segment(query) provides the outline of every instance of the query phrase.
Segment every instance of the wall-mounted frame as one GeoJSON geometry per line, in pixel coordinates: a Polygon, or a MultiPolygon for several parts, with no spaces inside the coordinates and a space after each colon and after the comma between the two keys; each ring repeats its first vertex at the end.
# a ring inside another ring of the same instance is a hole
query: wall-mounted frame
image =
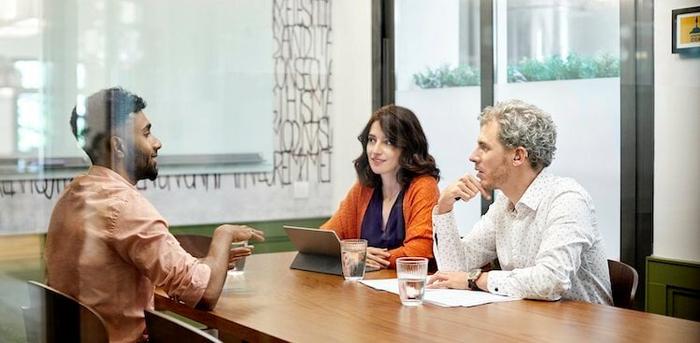
{"type": "Polygon", "coordinates": [[[700,53],[700,6],[695,6],[695,7],[673,10],[672,13],[672,53],[700,53]]]}

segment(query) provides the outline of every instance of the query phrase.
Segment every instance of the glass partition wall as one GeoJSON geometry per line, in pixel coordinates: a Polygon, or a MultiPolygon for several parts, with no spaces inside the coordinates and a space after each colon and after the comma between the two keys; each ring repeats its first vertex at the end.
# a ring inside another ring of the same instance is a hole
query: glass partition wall
{"type": "Polygon", "coordinates": [[[517,98],[536,105],[552,115],[558,129],[557,148],[554,161],[548,169],[555,174],[574,178],[587,190],[593,199],[600,231],[603,237],[608,258],[619,259],[620,231],[620,30],[619,0],[588,1],[582,0],[511,0],[494,2],[494,25],[495,101],[517,98]]]}
{"type": "MultiPolygon", "coordinates": [[[[394,10],[395,56],[395,103],[410,109],[418,116],[425,131],[429,144],[429,151],[435,158],[441,171],[440,189],[442,189],[467,172],[473,171],[473,164],[467,159],[475,144],[479,131],[478,116],[480,109],[480,87],[479,0],[440,0],[436,1],[396,1],[394,10]]],[[[480,201],[472,201],[455,206],[455,213],[459,223],[475,223],[480,215],[480,201]]],[[[462,225],[465,231],[469,227],[462,225]]]]}
{"type": "MultiPolygon", "coordinates": [[[[574,178],[586,188],[593,198],[608,257],[617,260],[620,255],[620,27],[619,1],[614,0],[587,1],[581,0],[515,0],[486,2],[493,11],[484,13],[483,0],[442,0],[438,1],[393,1],[395,103],[413,110],[419,117],[428,137],[431,153],[435,157],[442,172],[441,189],[474,167],[467,158],[474,147],[479,130],[478,113],[487,103],[481,103],[492,94],[494,100],[519,99],[532,103],[550,113],[558,126],[557,152],[549,170],[555,174],[574,178]],[[481,39],[481,21],[484,15],[492,15],[493,33],[486,42],[481,39]],[[482,56],[492,56],[494,74],[490,77],[481,72],[480,63],[482,56]]],[[[463,234],[469,231],[481,214],[478,201],[454,207],[463,234]]]]}
{"type": "Polygon", "coordinates": [[[270,124],[273,119],[274,55],[272,1],[239,0],[197,2],[178,0],[167,2],[122,0],[70,1],[8,0],[0,2],[0,141],[0,176],[31,178],[43,173],[44,167],[55,170],[68,160],[77,160],[81,169],[87,165],[86,157],[72,136],[68,123],[72,108],[77,104],[79,116],[86,97],[100,89],[121,86],[143,97],[147,103],[146,113],[154,125],[154,133],[165,143],[161,152],[163,165],[187,165],[208,171],[203,165],[241,162],[232,171],[272,170],[273,132],[270,124]]]}

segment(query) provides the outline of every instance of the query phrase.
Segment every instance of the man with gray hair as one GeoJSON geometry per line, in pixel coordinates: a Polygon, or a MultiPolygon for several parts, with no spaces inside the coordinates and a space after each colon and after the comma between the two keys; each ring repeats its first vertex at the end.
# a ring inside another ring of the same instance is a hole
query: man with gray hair
{"type": "Polygon", "coordinates": [[[555,176],[543,170],[552,163],[556,146],[556,127],[549,115],[537,107],[518,100],[511,100],[484,109],[479,118],[481,127],[476,147],[469,158],[475,165],[476,177],[468,173],[444,189],[433,211],[434,253],[440,271],[428,280],[428,287],[482,290],[497,294],[524,298],[548,300],[568,299],[612,305],[611,289],[606,258],[591,199],[587,192],[573,179],[555,176]],[[491,190],[497,190],[493,204],[465,237],[460,239],[452,209],[457,200],[469,201],[479,193],[489,199],[491,190]],[[498,258],[502,270],[483,271],[478,268],[498,258]]]}

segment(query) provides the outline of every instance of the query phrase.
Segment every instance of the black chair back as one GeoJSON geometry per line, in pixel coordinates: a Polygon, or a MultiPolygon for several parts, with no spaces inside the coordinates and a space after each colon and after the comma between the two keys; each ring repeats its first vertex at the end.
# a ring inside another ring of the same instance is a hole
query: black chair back
{"type": "Polygon", "coordinates": [[[153,310],[146,309],[144,312],[146,321],[146,325],[150,343],[188,342],[193,343],[204,343],[221,342],[220,340],[186,323],[153,310]]]}
{"type": "Polygon", "coordinates": [[[633,309],[635,296],[638,283],[638,274],[634,268],[622,262],[612,260],[608,260],[609,273],[610,277],[613,301],[614,306],[624,308],[633,309]]]}
{"type": "Polygon", "coordinates": [[[104,320],[100,315],[93,310],[72,297],[37,281],[28,281],[29,296],[31,305],[23,308],[23,313],[28,342],[52,343],[57,342],[108,342],[108,336],[104,320]]]}
{"type": "Polygon", "coordinates": [[[179,242],[183,249],[193,256],[197,258],[202,258],[206,256],[208,252],[211,241],[211,237],[199,235],[185,234],[178,234],[174,236],[179,242]]]}

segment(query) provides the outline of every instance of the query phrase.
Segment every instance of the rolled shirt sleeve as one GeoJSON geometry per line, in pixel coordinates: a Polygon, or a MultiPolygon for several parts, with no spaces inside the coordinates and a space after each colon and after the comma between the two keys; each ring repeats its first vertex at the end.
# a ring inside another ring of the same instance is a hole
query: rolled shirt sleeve
{"type": "Polygon", "coordinates": [[[115,217],[112,233],[113,245],[121,257],[133,265],[157,287],[162,288],[170,297],[187,305],[193,307],[199,302],[208,284],[211,272],[211,268],[186,252],[175,238],[168,230],[168,224],[152,205],[144,198],[140,196],[135,196],[125,200],[115,217]]]}

